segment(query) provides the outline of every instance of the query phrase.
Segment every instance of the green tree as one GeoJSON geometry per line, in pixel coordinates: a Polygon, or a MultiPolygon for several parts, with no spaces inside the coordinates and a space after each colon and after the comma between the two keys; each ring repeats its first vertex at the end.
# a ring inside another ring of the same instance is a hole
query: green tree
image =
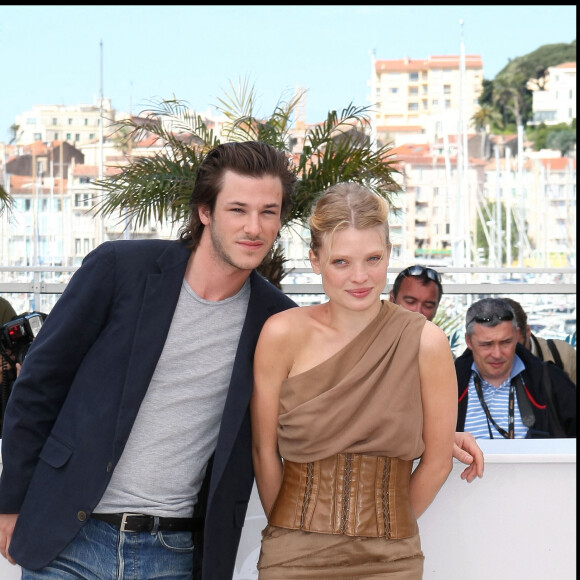
{"type": "Polygon", "coordinates": [[[567,155],[573,148],[576,143],[576,134],[574,131],[567,129],[562,130],[553,131],[547,136],[546,144],[549,149],[558,150],[562,153],[563,156],[567,155]]]}
{"type": "Polygon", "coordinates": [[[501,121],[501,117],[493,106],[488,104],[483,104],[475,111],[471,119],[477,131],[488,133],[492,127],[497,125],[501,121]]]}
{"type": "MultiPolygon", "coordinates": [[[[152,157],[135,157],[114,176],[97,182],[97,213],[106,216],[118,215],[120,220],[128,218],[138,225],[166,219],[173,223],[182,223],[188,215],[188,203],[194,182],[196,169],[208,150],[221,142],[199,115],[192,115],[185,101],[175,99],[154,101],[146,118],[133,118],[122,121],[119,126],[131,129],[127,135],[137,142],[144,133],[155,136],[163,146],[162,152],[152,157]]],[[[330,111],[323,123],[304,130],[303,139],[304,146],[294,166],[298,179],[292,211],[282,228],[304,225],[316,198],[322,190],[339,181],[355,181],[366,185],[391,202],[393,193],[401,190],[394,177],[397,172],[390,156],[390,146],[375,147],[369,140],[370,119],[367,107],[355,107],[351,103],[340,112],[330,111]]],[[[292,118],[303,94],[299,94],[286,101],[281,100],[267,118],[257,117],[255,89],[242,81],[237,88],[230,83],[231,90],[220,99],[217,109],[228,119],[223,128],[224,141],[237,142],[258,139],[290,153],[292,118]]],[[[276,244],[259,268],[262,274],[279,287],[285,272],[283,266],[286,259],[280,246],[276,244]]]]}

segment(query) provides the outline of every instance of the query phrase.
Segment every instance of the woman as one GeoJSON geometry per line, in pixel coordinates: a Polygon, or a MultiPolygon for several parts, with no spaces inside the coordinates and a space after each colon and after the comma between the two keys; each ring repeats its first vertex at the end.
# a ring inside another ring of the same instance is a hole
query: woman
{"type": "Polygon", "coordinates": [[[342,578],[395,577],[400,580],[422,578],[423,557],[416,519],[427,509],[451,471],[457,404],[457,382],[451,352],[445,334],[421,314],[408,311],[380,297],[385,286],[390,250],[387,201],[359,184],[345,183],[330,187],[318,201],[310,218],[311,240],[309,255],[314,272],[321,275],[327,303],[292,309],[269,317],[260,335],[254,361],[255,384],[251,403],[254,465],[257,487],[269,523],[263,532],[258,568],[260,580],[303,578],[342,578]],[[420,458],[412,474],[412,462],[420,458]]]}

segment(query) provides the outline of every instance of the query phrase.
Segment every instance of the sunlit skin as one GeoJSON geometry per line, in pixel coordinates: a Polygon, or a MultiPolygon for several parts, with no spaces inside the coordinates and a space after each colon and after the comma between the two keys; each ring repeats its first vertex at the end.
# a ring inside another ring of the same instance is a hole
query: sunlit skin
{"type": "Polygon", "coordinates": [[[323,289],[334,305],[358,311],[372,308],[369,319],[373,318],[380,308],[379,298],[384,288],[391,247],[387,247],[385,228],[379,227],[359,230],[351,227],[336,232],[334,236],[326,235],[318,256],[310,250],[310,260],[315,274],[322,274],[323,289]],[[358,248],[365,248],[364,253],[358,248]]]}
{"type": "Polygon", "coordinates": [[[474,361],[481,376],[484,380],[496,387],[500,386],[505,380],[509,378],[513,363],[518,337],[518,332],[513,326],[511,321],[504,321],[493,327],[489,327],[476,323],[470,338],[466,333],[466,343],[473,353],[474,361]]]}
{"type": "Polygon", "coordinates": [[[186,280],[198,295],[208,300],[220,300],[232,295],[240,289],[251,270],[259,266],[275,241],[281,226],[282,184],[280,178],[267,175],[260,177],[243,176],[228,170],[224,175],[222,188],[218,194],[212,215],[208,207],[201,207],[199,211],[200,219],[205,226],[198,247],[189,260],[186,272],[186,280]]]}
{"type": "Polygon", "coordinates": [[[418,312],[424,315],[428,320],[432,321],[436,314],[439,303],[439,289],[436,283],[431,281],[424,285],[421,280],[413,276],[406,276],[402,281],[396,299],[392,290],[390,293],[390,300],[410,311],[418,312]]]}
{"type": "MultiPolygon", "coordinates": [[[[254,388],[251,404],[254,466],[258,491],[266,514],[270,512],[282,482],[282,462],[279,454],[277,432],[281,385],[285,379],[308,371],[337,353],[356,337],[378,314],[381,308],[381,295],[384,289],[390,253],[384,226],[358,230],[350,227],[323,236],[319,253],[309,252],[313,271],[321,276],[328,302],[289,310],[274,315],[266,321],[259,339],[254,360],[254,388]]],[[[422,331],[418,360],[423,410],[423,435],[425,449],[411,479],[409,494],[412,508],[417,517],[427,508],[451,469],[450,459],[454,448],[456,413],[457,382],[447,338],[439,328],[427,321],[422,331]]],[[[469,481],[478,475],[476,466],[470,466],[465,476],[469,481]]],[[[473,449],[473,442],[467,437],[458,441],[459,445],[473,449]]]]}

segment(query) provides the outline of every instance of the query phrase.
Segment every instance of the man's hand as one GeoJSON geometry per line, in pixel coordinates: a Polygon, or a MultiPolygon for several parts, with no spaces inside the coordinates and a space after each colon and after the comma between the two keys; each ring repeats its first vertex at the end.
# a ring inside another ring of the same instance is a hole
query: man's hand
{"type": "Polygon", "coordinates": [[[461,478],[470,483],[477,477],[483,477],[484,467],[484,456],[474,437],[468,432],[456,432],[453,453],[453,457],[469,466],[461,473],[461,478]]]}
{"type": "Polygon", "coordinates": [[[8,553],[10,543],[18,514],[0,514],[0,554],[12,564],[15,565],[16,563],[8,553]]]}

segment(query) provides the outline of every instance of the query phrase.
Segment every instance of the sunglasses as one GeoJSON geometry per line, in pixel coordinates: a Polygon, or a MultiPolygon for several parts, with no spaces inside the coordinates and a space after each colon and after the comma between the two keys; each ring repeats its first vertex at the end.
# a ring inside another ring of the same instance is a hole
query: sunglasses
{"type": "Polygon", "coordinates": [[[499,321],[509,321],[513,320],[514,316],[513,312],[508,312],[500,315],[495,313],[491,315],[487,316],[474,316],[466,325],[467,328],[471,323],[476,322],[481,324],[488,323],[492,322],[495,317],[499,321]]]}
{"type": "Polygon", "coordinates": [[[441,275],[435,270],[431,268],[420,266],[422,265],[415,265],[411,266],[400,272],[399,276],[403,277],[410,276],[421,276],[424,272],[428,278],[436,283],[441,284],[441,275]]]}

